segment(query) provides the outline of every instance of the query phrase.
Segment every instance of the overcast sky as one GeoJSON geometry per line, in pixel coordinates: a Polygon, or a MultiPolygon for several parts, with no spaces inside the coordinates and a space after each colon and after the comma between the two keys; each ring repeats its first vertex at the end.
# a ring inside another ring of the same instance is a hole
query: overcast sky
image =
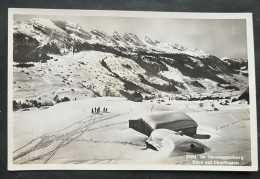
{"type": "Polygon", "coordinates": [[[19,21],[28,20],[32,18],[47,18],[53,20],[63,20],[77,23],[85,30],[89,32],[91,29],[96,28],[105,32],[109,35],[112,35],[115,30],[122,36],[127,32],[136,34],[142,41],[147,35],[153,40],[162,40],[166,42],[179,44],[191,48],[197,48],[201,49],[207,53],[221,57],[231,57],[236,58],[247,57],[246,21],[242,19],[222,19],[218,20],[214,19],[210,20],[200,19],[182,19],[160,18],[146,18],[124,17],[108,17],[92,16],[84,17],[66,16],[22,15],[14,15],[14,20],[19,21]]]}

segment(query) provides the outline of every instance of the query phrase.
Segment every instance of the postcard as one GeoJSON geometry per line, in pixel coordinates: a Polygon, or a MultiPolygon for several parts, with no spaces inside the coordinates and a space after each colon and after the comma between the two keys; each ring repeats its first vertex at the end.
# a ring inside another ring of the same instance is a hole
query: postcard
{"type": "Polygon", "coordinates": [[[9,8],[8,44],[8,170],[177,170],[254,171],[258,170],[256,101],[252,14],[248,13],[185,13],[163,12],[84,10],[38,9],[9,8]]]}

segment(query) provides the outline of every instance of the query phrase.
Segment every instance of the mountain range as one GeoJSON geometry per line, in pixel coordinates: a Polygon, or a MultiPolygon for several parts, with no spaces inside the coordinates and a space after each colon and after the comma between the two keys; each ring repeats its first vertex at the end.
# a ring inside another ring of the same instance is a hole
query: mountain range
{"type": "MultiPolygon", "coordinates": [[[[125,33],[122,37],[116,31],[110,36],[103,31],[98,29],[93,29],[89,32],[85,31],[81,26],[73,22],[61,21],[55,21],[48,19],[34,18],[27,21],[13,22],[13,61],[18,64],[26,64],[30,63],[35,65],[27,68],[40,76],[44,67],[50,69],[46,78],[61,78],[62,84],[64,84],[64,79],[72,78],[68,87],[72,97],[76,89],[84,91],[77,94],[92,95],[97,95],[102,96],[108,88],[111,93],[116,96],[124,95],[129,92],[138,91],[146,95],[164,94],[169,95],[176,94],[186,96],[213,96],[230,97],[240,95],[248,86],[248,70],[247,59],[243,58],[239,59],[234,59],[226,57],[222,58],[211,55],[199,49],[187,48],[181,45],[173,44],[158,40],[153,40],[147,36],[143,40],[133,33],[125,33]],[[64,69],[69,67],[72,72],[64,69]],[[75,64],[79,65],[76,70],[75,64]],[[75,77],[78,73],[80,76],[75,77]]],[[[55,89],[59,82],[56,79],[49,87],[55,89]]],[[[16,84],[14,87],[22,90],[20,85],[16,84]]],[[[36,98],[42,98],[43,96],[39,97],[39,92],[36,98]]],[[[16,70],[17,74],[22,71],[16,70]]],[[[68,90],[63,86],[64,91],[68,90]]],[[[37,87],[33,87],[36,91],[37,87]]]]}

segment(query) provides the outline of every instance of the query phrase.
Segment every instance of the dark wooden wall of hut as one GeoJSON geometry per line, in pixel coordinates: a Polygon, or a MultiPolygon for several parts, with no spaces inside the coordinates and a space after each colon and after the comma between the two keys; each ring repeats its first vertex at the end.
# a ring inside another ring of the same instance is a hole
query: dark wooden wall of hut
{"type": "Polygon", "coordinates": [[[153,130],[153,128],[142,119],[137,119],[139,120],[129,120],[129,128],[131,128],[145,135],[150,136],[153,130]]]}

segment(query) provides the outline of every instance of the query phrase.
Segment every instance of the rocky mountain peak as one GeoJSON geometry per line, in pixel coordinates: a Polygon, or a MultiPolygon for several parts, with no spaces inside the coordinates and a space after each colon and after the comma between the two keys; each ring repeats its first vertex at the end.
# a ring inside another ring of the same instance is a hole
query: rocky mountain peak
{"type": "Polygon", "coordinates": [[[145,42],[151,45],[155,45],[156,47],[156,43],[151,40],[148,36],[145,36],[145,42]]]}
{"type": "Polygon", "coordinates": [[[131,33],[125,33],[125,35],[123,37],[124,40],[129,43],[136,46],[145,46],[145,45],[135,34],[131,33]]]}

